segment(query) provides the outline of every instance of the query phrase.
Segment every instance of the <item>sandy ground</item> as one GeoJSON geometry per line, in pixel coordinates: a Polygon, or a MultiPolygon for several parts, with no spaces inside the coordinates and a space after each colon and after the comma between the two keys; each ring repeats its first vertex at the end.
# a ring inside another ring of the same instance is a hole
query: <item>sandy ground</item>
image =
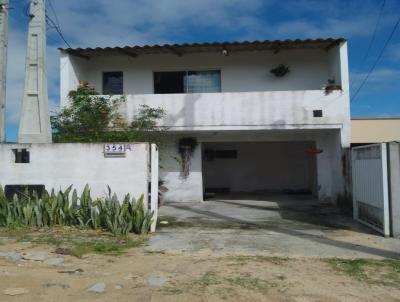
{"type": "MultiPolygon", "coordinates": [[[[88,254],[82,258],[63,256],[65,261],[62,265],[52,266],[42,261],[25,260],[14,262],[0,257],[0,301],[58,301],[245,301],[324,301],[400,301],[400,259],[400,244],[400,240],[378,236],[328,206],[291,196],[279,197],[271,201],[262,198],[253,200],[223,200],[190,205],[172,204],[160,208],[160,219],[169,221],[168,225],[161,227],[144,245],[131,248],[121,256],[111,256],[88,254]],[[104,283],[106,287],[103,293],[88,292],[87,289],[98,283],[104,283]],[[14,296],[7,295],[6,290],[20,287],[26,293],[14,296]],[[346,262],[339,267],[332,264],[346,262]],[[356,262],[348,265],[354,258],[356,262]]],[[[84,242],[97,240],[101,234],[64,229],[47,232],[32,232],[46,240],[38,244],[33,238],[17,232],[20,241],[4,239],[0,247],[0,253],[12,251],[19,253],[44,251],[51,254],[59,243],[53,232],[68,242],[76,239],[84,242]]],[[[7,236],[3,229],[0,236],[7,236]]]]}
{"type": "MultiPolygon", "coordinates": [[[[39,261],[22,261],[15,263],[0,258],[0,301],[145,301],[300,301],[400,301],[400,284],[383,285],[378,282],[362,281],[333,269],[325,260],[309,258],[289,258],[241,256],[231,256],[212,251],[172,253],[147,252],[143,246],[128,250],[126,254],[119,256],[88,255],[81,259],[71,256],[65,256],[65,263],[61,266],[52,266],[39,261]],[[106,286],[105,292],[100,294],[91,293],[86,290],[97,282],[104,282],[106,286]],[[25,294],[14,296],[5,295],[4,291],[10,288],[23,288],[27,290],[25,294]],[[166,282],[161,286],[151,286],[148,282],[149,277],[163,278],[166,282]]],[[[0,248],[22,252],[26,250],[37,250],[51,252],[55,248],[43,245],[33,247],[25,243],[12,243],[0,248]]]]}

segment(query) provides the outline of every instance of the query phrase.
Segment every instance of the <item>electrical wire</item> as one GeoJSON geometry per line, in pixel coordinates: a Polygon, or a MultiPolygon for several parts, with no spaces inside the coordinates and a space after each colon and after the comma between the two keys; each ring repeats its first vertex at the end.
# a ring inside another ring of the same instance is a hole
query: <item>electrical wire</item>
{"type": "Polygon", "coordinates": [[[392,30],[389,36],[379,54],[373,65],[371,67],[366,76],[363,80],[361,84],[356,91],[351,99],[351,101],[354,101],[361,90],[365,84],[368,80],[370,76],[379,62],[383,54],[393,37],[400,23],[400,17],[399,17],[392,30]]]}
{"type": "Polygon", "coordinates": [[[46,16],[46,23],[47,21],[49,26],[50,24],[50,28],[51,28],[55,29],[57,33],[58,33],[60,37],[66,45],[70,48],[72,48],[72,47],[66,39],[63,34],[61,30],[53,20],[47,15],[46,16]]]}
{"type": "MultiPolygon", "coordinates": [[[[367,60],[370,54],[370,52],[375,41],[377,32],[379,27],[380,23],[383,13],[386,2],[386,0],[383,0],[381,5],[380,8],[378,16],[373,33],[370,40],[367,50],[361,62],[360,66],[364,66],[364,64],[367,60]]],[[[359,81],[352,81],[350,87],[350,92],[354,86],[354,85],[358,84],[359,81]]]]}
{"type": "Polygon", "coordinates": [[[56,10],[55,10],[51,0],[48,0],[49,6],[54,15],[57,26],[60,28],[60,25],[59,20],[57,15],[56,10]]]}
{"type": "MultiPolygon", "coordinates": [[[[65,37],[60,27],[59,20],[55,9],[51,1],[52,0],[48,0],[49,6],[56,20],[56,22],[47,14],[45,15],[47,27],[47,30],[54,29],[58,34],[64,43],[70,48],[72,48],[70,44],[65,37]]],[[[29,12],[30,6],[30,1],[28,0],[27,1],[23,9],[24,14],[28,17],[31,18],[34,13],[36,12],[29,12]]]]}
{"type": "Polygon", "coordinates": [[[381,5],[378,17],[373,33],[368,47],[365,55],[362,61],[362,64],[366,61],[370,53],[372,46],[375,41],[377,32],[383,13],[386,2],[386,0],[383,0],[382,4],[381,5]]]}

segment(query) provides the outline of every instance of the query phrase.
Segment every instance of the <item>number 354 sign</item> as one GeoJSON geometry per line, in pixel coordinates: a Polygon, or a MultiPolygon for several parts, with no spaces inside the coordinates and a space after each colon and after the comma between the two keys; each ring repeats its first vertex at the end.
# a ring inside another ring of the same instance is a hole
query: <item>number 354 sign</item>
{"type": "Polygon", "coordinates": [[[119,143],[110,143],[108,144],[104,144],[104,155],[107,157],[124,157],[126,153],[126,148],[125,144],[119,143]]]}

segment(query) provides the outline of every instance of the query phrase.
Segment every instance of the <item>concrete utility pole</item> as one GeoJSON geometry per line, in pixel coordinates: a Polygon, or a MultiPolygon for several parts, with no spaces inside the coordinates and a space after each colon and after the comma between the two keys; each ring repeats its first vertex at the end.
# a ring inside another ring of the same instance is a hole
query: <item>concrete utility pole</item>
{"type": "Polygon", "coordinates": [[[0,0],[0,143],[5,142],[5,116],[6,94],[6,84],[7,62],[7,57],[8,35],[8,16],[9,0],[0,0]]]}
{"type": "Polygon", "coordinates": [[[25,84],[19,130],[19,143],[51,143],[52,141],[49,110],[48,105],[47,78],[46,65],[46,31],[45,0],[30,0],[30,20],[29,24],[25,74],[25,84]]]}

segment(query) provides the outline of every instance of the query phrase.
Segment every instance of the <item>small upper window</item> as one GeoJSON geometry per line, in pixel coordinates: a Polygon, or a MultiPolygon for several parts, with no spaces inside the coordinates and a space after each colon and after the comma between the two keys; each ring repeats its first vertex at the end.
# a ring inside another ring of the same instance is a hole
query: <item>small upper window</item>
{"type": "Polygon", "coordinates": [[[15,158],[15,163],[30,163],[30,154],[29,150],[25,149],[15,149],[11,150],[13,151],[15,158]]]}
{"type": "Polygon", "coordinates": [[[104,72],[103,75],[103,94],[107,95],[109,94],[118,95],[122,95],[123,93],[123,72],[104,72]]]}

